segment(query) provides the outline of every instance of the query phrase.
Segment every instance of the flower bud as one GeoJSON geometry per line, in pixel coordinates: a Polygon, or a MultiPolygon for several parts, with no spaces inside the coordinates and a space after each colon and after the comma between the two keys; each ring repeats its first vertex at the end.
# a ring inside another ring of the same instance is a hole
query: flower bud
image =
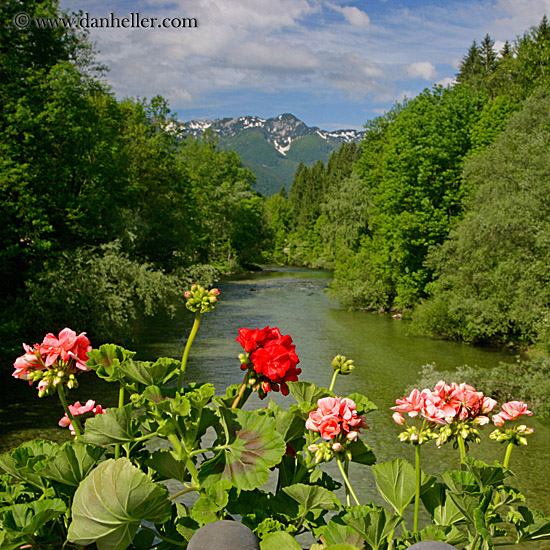
{"type": "Polygon", "coordinates": [[[336,442],[332,444],[332,449],[334,452],[338,452],[342,450],[342,445],[340,444],[342,443],[336,442]]]}
{"type": "Polygon", "coordinates": [[[343,375],[350,374],[353,369],[354,369],[353,360],[347,360],[345,356],[338,355],[333,358],[331,365],[333,369],[343,375]]]}
{"type": "Polygon", "coordinates": [[[313,444],[308,446],[308,451],[315,453],[319,450],[319,446],[317,444],[313,444]]]}
{"type": "Polygon", "coordinates": [[[204,313],[211,311],[214,307],[217,301],[218,290],[214,289],[207,291],[199,285],[193,284],[190,291],[186,291],[184,295],[186,298],[186,306],[190,311],[204,313]]]}
{"type": "Polygon", "coordinates": [[[315,463],[319,464],[323,459],[323,451],[319,449],[316,453],[315,456],[315,463]]]}
{"type": "Polygon", "coordinates": [[[358,436],[358,432],[356,431],[352,431],[348,433],[346,437],[348,440],[353,442],[357,440],[358,436]]]}

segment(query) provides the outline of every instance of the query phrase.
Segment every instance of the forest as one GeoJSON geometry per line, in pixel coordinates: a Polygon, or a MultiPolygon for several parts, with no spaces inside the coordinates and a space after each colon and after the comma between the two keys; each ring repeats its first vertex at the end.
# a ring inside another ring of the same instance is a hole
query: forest
{"type": "MultiPolygon", "coordinates": [[[[332,295],[345,307],[391,313],[409,321],[412,329],[424,334],[474,343],[529,349],[536,360],[520,363],[527,375],[550,371],[546,357],[550,350],[550,204],[550,27],[547,17],[497,52],[489,35],[471,45],[462,58],[454,86],[436,86],[393,106],[386,114],[367,122],[363,142],[345,144],[326,161],[299,165],[291,188],[267,198],[254,190],[254,175],[235,152],[221,149],[212,135],[201,139],[182,136],[182,128],[165,99],[117,99],[105,80],[107,68],[99,65],[86,34],[76,29],[29,29],[24,34],[8,23],[22,3],[9,2],[1,17],[1,129],[0,182],[2,227],[0,307],[0,333],[3,350],[15,350],[23,333],[31,340],[53,327],[61,329],[70,318],[73,329],[86,331],[97,341],[127,341],[133,320],[162,310],[173,311],[191,280],[210,285],[221,275],[269,263],[333,269],[332,295]]],[[[59,4],[53,0],[41,3],[23,2],[30,16],[56,15],[59,4]]]]}
{"type": "Polygon", "coordinates": [[[183,290],[192,281],[210,284],[221,274],[257,261],[266,235],[262,197],[253,190],[254,174],[243,166],[236,152],[219,150],[214,139],[182,139],[180,127],[164,98],[117,100],[105,81],[107,68],[98,65],[86,34],[71,28],[39,29],[32,26],[22,33],[10,21],[22,9],[32,17],[57,15],[59,6],[55,0],[44,2],[8,2],[1,12],[0,89],[0,206],[1,210],[0,289],[0,332],[3,349],[19,348],[22,333],[29,339],[67,323],[99,340],[128,340],[132,319],[164,309],[169,310],[183,298],[183,290]]]}

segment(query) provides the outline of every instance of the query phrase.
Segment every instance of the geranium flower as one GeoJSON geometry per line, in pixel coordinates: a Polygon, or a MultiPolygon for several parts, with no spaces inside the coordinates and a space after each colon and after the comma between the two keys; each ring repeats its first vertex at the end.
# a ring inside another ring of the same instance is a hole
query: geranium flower
{"type": "Polygon", "coordinates": [[[33,381],[29,379],[29,374],[37,370],[42,370],[46,368],[44,364],[40,362],[39,358],[37,357],[37,353],[39,353],[38,343],[33,347],[23,343],[25,354],[17,358],[14,363],[15,370],[12,374],[13,377],[29,381],[29,385],[32,385],[33,381]]]}
{"type": "MultiPolygon", "coordinates": [[[[88,418],[96,415],[105,413],[105,411],[101,405],[96,405],[94,400],[88,400],[83,406],[78,401],[68,407],[73,417],[80,416],[79,420],[85,421],[88,418]]],[[[74,437],[75,431],[66,412],[59,422],[58,425],[62,427],[69,427],[71,433],[74,437]]]]}
{"type": "Polygon", "coordinates": [[[295,346],[292,342],[292,338],[288,335],[282,335],[279,329],[267,327],[260,329],[253,329],[241,328],[236,339],[248,354],[248,361],[242,363],[241,367],[244,371],[252,365],[253,371],[260,376],[259,387],[266,393],[272,390],[281,391],[284,396],[288,394],[287,381],[297,381],[301,370],[297,366],[299,359],[295,351],[295,346]]]}
{"type": "Polygon", "coordinates": [[[390,408],[400,413],[407,413],[411,417],[417,416],[423,409],[428,391],[424,389],[421,393],[418,389],[413,389],[409,396],[398,399],[396,401],[397,406],[390,408]]]}
{"type": "Polygon", "coordinates": [[[41,354],[45,356],[45,363],[46,367],[51,367],[60,357],[63,362],[68,363],[71,359],[75,359],[75,366],[81,370],[85,371],[89,370],[85,364],[88,358],[87,352],[91,350],[89,339],[82,333],[77,336],[75,332],[68,328],[64,328],[59,334],[57,338],[51,333],[47,334],[39,348],[41,354]]]}
{"type": "Polygon", "coordinates": [[[318,409],[310,413],[305,425],[308,430],[319,432],[322,438],[328,440],[334,439],[338,434],[342,433],[344,437],[349,440],[356,441],[359,429],[364,426],[364,419],[357,414],[355,402],[347,398],[343,399],[336,397],[328,397],[317,400],[318,409]]]}
{"type": "Polygon", "coordinates": [[[493,423],[498,427],[502,427],[505,421],[514,420],[524,415],[531,416],[532,412],[527,409],[527,404],[521,401],[513,401],[502,404],[502,411],[492,417],[493,423]]]}

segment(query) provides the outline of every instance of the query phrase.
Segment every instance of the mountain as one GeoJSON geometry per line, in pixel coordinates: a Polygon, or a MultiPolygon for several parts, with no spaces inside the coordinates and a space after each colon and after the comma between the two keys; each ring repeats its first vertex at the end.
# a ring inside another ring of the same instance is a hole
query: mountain
{"type": "Polygon", "coordinates": [[[225,118],[213,120],[195,120],[184,123],[183,134],[201,137],[207,130],[218,136],[220,147],[235,150],[243,160],[243,164],[256,173],[256,189],[267,196],[277,193],[284,185],[287,190],[291,187],[294,174],[300,162],[311,165],[318,160],[326,161],[332,151],[338,148],[343,142],[359,141],[364,133],[353,130],[341,130],[330,132],[314,127],[309,127],[292,114],[283,114],[273,118],[265,119],[255,116],[243,116],[236,118],[225,118]]]}

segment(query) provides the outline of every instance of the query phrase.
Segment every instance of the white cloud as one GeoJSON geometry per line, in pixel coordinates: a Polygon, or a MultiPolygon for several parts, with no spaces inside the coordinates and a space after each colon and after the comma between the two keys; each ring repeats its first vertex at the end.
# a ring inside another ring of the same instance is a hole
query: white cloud
{"type": "Polygon", "coordinates": [[[446,77],[436,82],[435,84],[440,85],[444,87],[452,86],[456,83],[456,79],[453,77],[446,77]]]}
{"type": "Polygon", "coordinates": [[[370,19],[368,15],[363,11],[356,7],[352,6],[339,6],[333,3],[327,2],[326,4],[329,8],[342,14],[347,22],[354,26],[362,27],[366,27],[370,25],[370,19]]]}
{"type": "Polygon", "coordinates": [[[428,81],[432,81],[436,74],[436,67],[431,63],[427,61],[423,62],[415,62],[406,67],[406,71],[408,75],[414,78],[421,78],[428,81]]]}

